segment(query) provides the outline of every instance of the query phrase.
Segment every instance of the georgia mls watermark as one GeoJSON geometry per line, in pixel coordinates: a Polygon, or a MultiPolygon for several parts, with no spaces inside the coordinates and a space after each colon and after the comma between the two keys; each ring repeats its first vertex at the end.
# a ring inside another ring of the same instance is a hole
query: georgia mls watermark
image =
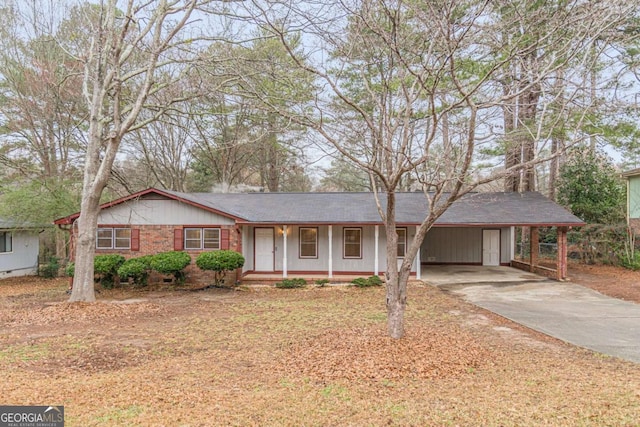
{"type": "Polygon", "coordinates": [[[64,427],[64,406],[0,406],[0,427],[64,427]]]}

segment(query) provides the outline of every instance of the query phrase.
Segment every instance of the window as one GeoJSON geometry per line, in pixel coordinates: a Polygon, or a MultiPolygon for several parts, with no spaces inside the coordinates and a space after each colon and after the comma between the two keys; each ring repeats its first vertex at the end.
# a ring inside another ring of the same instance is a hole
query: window
{"type": "Polygon", "coordinates": [[[97,238],[96,249],[131,249],[131,229],[127,228],[98,228],[97,233],[97,238]]]}
{"type": "Polygon", "coordinates": [[[300,258],[317,258],[317,244],[318,228],[300,228],[299,233],[299,243],[300,241],[299,254],[300,258]]]}
{"type": "Polygon", "coordinates": [[[219,250],[221,246],[220,241],[220,228],[185,228],[184,233],[184,248],[190,250],[200,250],[204,249],[213,250],[219,250]]]}
{"type": "Polygon", "coordinates": [[[5,252],[12,252],[12,236],[11,232],[5,232],[0,232],[0,253],[5,252]]]}
{"type": "Polygon", "coordinates": [[[362,254],[361,250],[362,244],[361,240],[362,234],[362,230],[359,228],[346,228],[343,230],[344,250],[344,258],[361,258],[362,254]]]}
{"type": "Polygon", "coordinates": [[[400,257],[404,257],[406,252],[407,238],[407,232],[406,228],[397,228],[396,231],[398,237],[397,244],[397,256],[400,257]]]}

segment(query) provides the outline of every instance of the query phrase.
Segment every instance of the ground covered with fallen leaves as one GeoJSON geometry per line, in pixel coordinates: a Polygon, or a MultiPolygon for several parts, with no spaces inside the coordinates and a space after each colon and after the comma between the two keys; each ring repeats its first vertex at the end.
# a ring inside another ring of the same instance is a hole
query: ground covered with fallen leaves
{"type": "MultiPolygon", "coordinates": [[[[410,284],[405,338],[396,342],[385,335],[384,288],[360,289],[341,285],[290,290],[261,287],[198,290],[172,289],[101,291],[98,303],[67,304],[67,280],[29,278],[0,280],[0,405],[65,405],[66,426],[331,426],[424,426],[428,425],[493,426],[637,426],[640,419],[640,365],[577,348],[507,321],[426,284],[410,284]]],[[[611,283],[610,293],[623,281],[636,287],[639,272],[612,280],[618,270],[572,270],[570,274],[608,294],[605,283],[611,283]]]]}

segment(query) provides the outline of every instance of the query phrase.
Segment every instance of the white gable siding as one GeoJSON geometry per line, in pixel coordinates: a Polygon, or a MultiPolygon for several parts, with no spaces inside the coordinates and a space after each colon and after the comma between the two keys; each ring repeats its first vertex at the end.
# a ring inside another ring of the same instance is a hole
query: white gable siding
{"type": "Polygon", "coordinates": [[[39,236],[37,232],[20,231],[12,232],[12,252],[0,252],[0,278],[27,275],[33,275],[37,274],[38,266],[39,242],[39,236]]]}
{"type": "Polygon", "coordinates": [[[101,212],[98,219],[98,224],[120,224],[143,225],[232,225],[235,223],[232,219],[174,200],[141,199],[129,201],[106,209],[101,212]]]}

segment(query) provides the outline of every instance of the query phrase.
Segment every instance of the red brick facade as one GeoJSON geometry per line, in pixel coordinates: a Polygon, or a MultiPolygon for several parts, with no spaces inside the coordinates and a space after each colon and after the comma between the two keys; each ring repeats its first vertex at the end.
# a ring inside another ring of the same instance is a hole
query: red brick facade
{"type": "MultiPolygon", "coordinates": [[[[199,226],[149,225],[118,225],[114,224],[104,225],[100,224],[98,228],[130,228],[132,232],[131,245],[132,249],[96,249],[96,255],[105,254],[121,254],[127,259],[169,251],[178,250],[183,250],[189,254],[192,260],[191,264],[186,269],[188,283],[212,284],[213,280],[213,272],[202,271],[195,264],[196,257],[204,250],[184,250],[183,246],[183,228],[219,228],[221,232],[221,249],[227,249],[242,252],[240,232],[235,226],[209,226],[203,225],[199,226]]],[[[226,282],[231,284],[238,280],[237,272],[227,274],[226,282]]],[[[152,275],[151,282],[164,280],[163,276],[152,275]]],[[[74,252],[71,257],[76,257],[74,252]]]]}

